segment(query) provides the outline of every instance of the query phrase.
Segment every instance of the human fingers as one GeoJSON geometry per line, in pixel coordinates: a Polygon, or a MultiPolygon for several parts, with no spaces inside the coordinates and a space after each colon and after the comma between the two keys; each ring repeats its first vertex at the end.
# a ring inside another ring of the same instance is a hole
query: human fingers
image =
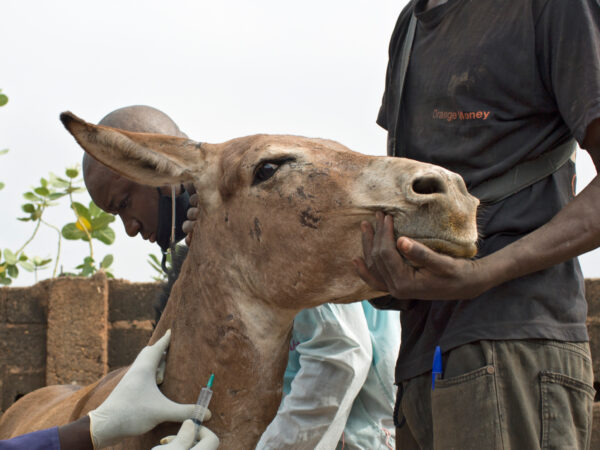
{"type": "Polygon", "coordinates": [[[192,207],[197,207],[198,205],[199,197],[197,193],[195,193],[191,195],[189,199],[189,202],[192,207]]]}
{"type": "Polygon", "coordinates": [[[383,279],[388,288],[392,290],[405,266],[405,263],[402,258],[396,247],[396,241],[394,237],[393,217],[387,214],[383,219],[379,232],[378,247],[373,256],[373,259],[378,272],[383,279]]]}
{"type": "Polygon", "coordinates": [[[361,236],[363,252],[364,261],[368,267],[372,265],[372,255],[371,255],[373,247],[374,231],[372,225],[366,221],[362,221],[361,224],[361,236]]]}
{"type": "Polygon", "coordinates": [[[158,442],[162,445],[167,444],[171,442],[175,439],[176,439],[176,435],[170,435],[165,437],[164,437],[158,442]]]}
{"type": "Polygon", "coordinates": [[[140,353],[134,362],[132,368],[137,367],[136,363],[141,364],[143,362],[152,366],[154,371],[156,371],[169,346],[171,335],[171,331],[169,328],[162,337],[152,345],[145,347],[140,353]]]}
{"type": "Polygon", "coordinates": [[[187,219],[192,221],[197,220],[198,215],[199,211],[199,208],[195,207],[189,207],[187,211],[187,219]]]}
{"type": "Polygon", "coordinates": [[[194,226],[194,222],[189,220],[187,220],[183,222],[182,227],[183,232],[189,235],[190,234],[192,233],[194,226]]]}
{"type": "Polygon", "coordinates": [[[196,195],[196,191],[195,187],[193,183],[185,183],[184,186],[185,190],[190,194],[190,200],[193,195],[196,195]]]}
{"type": "Polygon", "coordinates": [[[384,220],[384,215],[381,211],[377,211],[375,215],[375,222],[373,242],[372,254],[376,254],[379,250],[381,243],[382,232],[384,220]]]}
{"type": "Polygon", "coordinates": [[[406,237],[400,237],[396,243],[396,247],[401,254],[414,266],[418,268],[425,268],[436,273],[445,272],[448,268],[448,264],[452,261],[451,257],[437,253],[423,244],[406,237]]]}
{"type": "Polygon", "coordinates": [[[219,440],[217,436],[213,432],[207,428],[203,426],[200,427],[199,436],[200,442],[194,446],[191,450],[216,450],[219,445],[219,440]]]}
{"type": "Polygon", "coordinates": [[[387,292],[387,288],[380,278],[372,274],[365,262],[362,258],[357,258],[353,260],[356,271],[360,278],[364,281],[370,286],[375,289],[382,292],[387,292]]]}
{"type": "MultiPolygon", "coordinates": [[[[196,408],[196,404],[181,404],[174,402],[166,397],[164,397],[163,403],[161,406],[163,418],[163,421],[181,422],[193,416],[196,408]]],[[[201,421],[206,422],[212,418],[212,412],[207,408],[201,421]]]]}

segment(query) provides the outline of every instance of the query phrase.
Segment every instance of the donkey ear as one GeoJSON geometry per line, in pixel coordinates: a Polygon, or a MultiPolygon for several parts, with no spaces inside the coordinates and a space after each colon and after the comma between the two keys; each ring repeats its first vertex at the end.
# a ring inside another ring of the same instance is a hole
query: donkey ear
{"type": "Polygon", "coordinates": [[[185,138],[146,133],[135,133],[114,128],[90,124],[81,119],[70,112],[62,112],[60,119],[67,130],[71,133],[82,148],[94,158],[114,171],[140,184],[152,186],[160,186],[190,182],[195,180],[206,164],[206,153],[201,144],[185,138]]]}

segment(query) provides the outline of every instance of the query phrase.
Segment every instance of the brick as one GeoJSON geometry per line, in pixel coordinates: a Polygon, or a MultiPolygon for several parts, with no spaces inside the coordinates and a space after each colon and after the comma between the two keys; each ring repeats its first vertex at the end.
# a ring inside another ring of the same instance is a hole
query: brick
{"type": "Polygon", "coordinates": [[[588,317],[597,317],[600,321],[600,279],[585,279],[585,288],[586,298],[588,302],[588,317]]]}
{"type": "Polygon", "coordinates": [[[11,370],[7,368],[4,381],[3,386],[0,409],[4,411],[9,407],[19,398],[28,393],[45,386],[45,373],[43,370],[27,371],[23,371],[11,370]]]}
{"type": "Polygon", "coordinates": [[[6,300],[9,288],[5,287],[0,287],[0,324],[3,323],[7,322],[6,300]]]}
{"type": "Polygon", "coordinates": [[[24,370],[39,370],[44,368],[46,361],[46,325],[34,324],[0,324],[0,365],[21,367],[24,370]]]}
{"type": "Polygon", "coordinates": [[[4,380],[6,377],[5,372],[5,368],[1,363],[0,366],[0,419],[3,413],[8,407],[5,408],[3,405],[4,391],[4,380]]]}
{"type": "Polygon", "coordinates": [[[109,370],[113,370],[120,367],[130,365],[141,350],[148,342],[152,334],[153,329],[149,320],[141,323],[118,323],[114,324],[109,331],[109,345],[108,358],[109,370]]]}
{"type": "Polygon", "coordinates": [[[113,322],[127,320],[155,320],[154,305],[158,297],[161,288],[159,283],[132,283],[126,280],[112,279],[109,282],[109,321],[113,322]]]}
{"type": "Polygon", "coordinates": [[[39,324],[45,324],[47,320],[48,290],[52,280],[46,280],[30,287],[14,288],[7,288],[5,304],[6,302],[7,321],[11,323],[18,324],[32,323],[39,324]]]}
{"type": "Polygon", "coordinates": [[[106,277],[102,272],[91,278],[61,278],[54,280],[50,290],[48,310],[47,362],[46,380],[47,384],[68,384],[72,383],[85,384],[93,382],[107,373],[108,315],[108,285],[106,277]]]}

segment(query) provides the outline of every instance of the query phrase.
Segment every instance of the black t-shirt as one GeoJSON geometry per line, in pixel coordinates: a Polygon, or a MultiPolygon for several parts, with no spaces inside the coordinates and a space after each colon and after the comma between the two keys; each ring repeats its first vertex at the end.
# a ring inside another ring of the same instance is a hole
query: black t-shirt
{"type": "MultiPolygon", "coordinates": [[[[406,157],[440,165],[461,174],[470,188],[505,172],[522,161],[534,158],[573,137],[581,143],[590,122],[600,116],[600,6],[597,0],[454,0],[424,12],[425,0],[420,0],[415,7],[417,26],[406,79],[402,104],[398,110],[399,52],[408,23],[410,4],[401,14],[390,44],[390,59],[383,102],[377,122],[404,142],[406,157]]],[[[435,346],[440,345],[443,351],[480,339],[516,339],[539,338],[573,341],[588,341],[585,323],[587,308],[583,288],[583,279],[577,260],[571,260],[543,271],[507,282],[474,299],[459,301],[418,301],[402,314],[402,339],[396,374],[397,382],[430,370],[435,346]]],[[[575,165],[570,161],[554,174],[500,202],[481,209],[477,219],[481,238],[478,258],[493,253],[547,222],[574,197],[575,165]]]]}

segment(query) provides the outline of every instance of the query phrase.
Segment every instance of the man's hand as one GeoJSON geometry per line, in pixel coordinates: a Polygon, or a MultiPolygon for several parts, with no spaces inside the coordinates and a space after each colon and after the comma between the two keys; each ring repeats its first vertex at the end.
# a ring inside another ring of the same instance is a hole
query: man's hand
{"type": "Polygon", "coordinates": [[[199,436],[196,436],[196,428],[192,420],[189,419],[184,421],[177,435],[166,437],[160,440],[161,445],[155,447],[151,450],[217,450],[219,443],[219,439],[214,433],[204,426],[200,426],[199,432],[199,436]]]}
{"type": "Polygon", "coordinates": [[[354,262],[359,276],[377,291],[388,292],[396,299],[448,300],[473,298],[487,289],[479,266],[481,260],[472,260],[460,259],[436,253],[422,244],[405,237],[400,237],[397,241],[394,239],[393,218],[377,212],[375,231],[369,222],[361,222],[363,252],[364,258],[357,258],[354,262]]]}
{"type": "Polygon", "coordinates": [[[191,242],[194,224],[197,219],[199,213],[198,204],[198,195],[199,194],[195,193],[190,196],[190,207],[188,208],[187,215],[188,220],[184,221],[182,225],[182,230],[186,235],[185,242],[189,247],[191,242]]]}
{"type": "MultiPolygon", "coordinates": [[[[171,334],[169,329],[163,337],[154,344],[144,348],[118,384],[108,397],[99,407],[88,414],[90,418],[90,431],[95,448],[101,448],[115,443],[124,437],[138,435],[149,431],[162,422],[181,422],[192,416],[195,405],[191,404],[187,405],[175,403],[164,396],[157,386],[157,378],[162,381],[161,362],[166,354],[171,334]]],[[[207,411],[205,420],[210,419],[210,411],[207,411]]]]}

